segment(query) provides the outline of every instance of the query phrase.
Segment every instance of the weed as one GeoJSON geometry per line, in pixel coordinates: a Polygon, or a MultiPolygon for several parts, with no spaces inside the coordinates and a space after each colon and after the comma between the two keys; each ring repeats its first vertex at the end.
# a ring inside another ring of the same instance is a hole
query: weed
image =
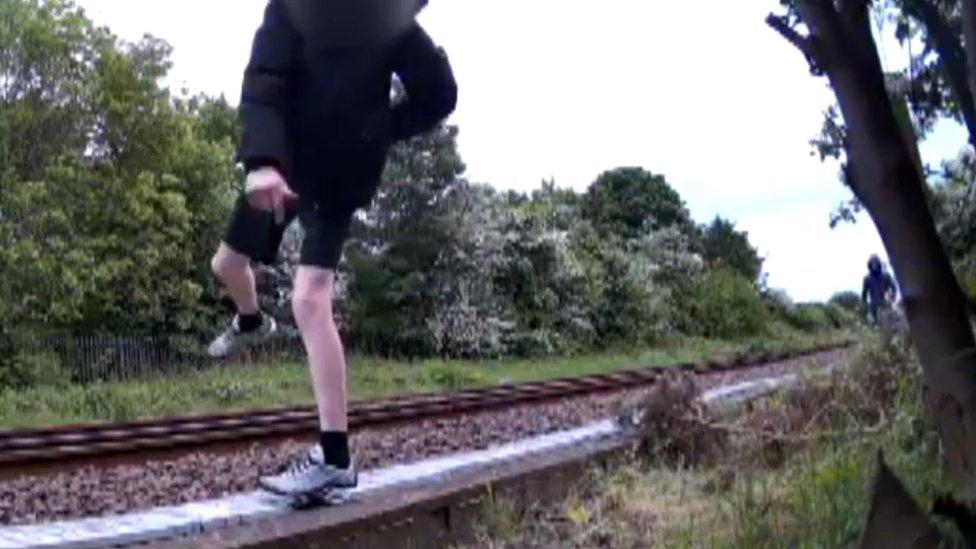
{"type": "Polygon", "coordinates": [[[849,368],[826,379],[809,378],[794,390],[761,401],[735,422],[725,425],[729,442],[714,460],[695,459],[694,430],[685,422],[708,423],[707,414],[688,402],[693,390],[672,380],[670,405],[657,408],[659,428],[647,428],[658,444],[645,443],[630,464],[611,472],[597,471],[578,486],[577,494],[562,504],[538,512],[527,539],[534,546],[585,547],[690,547],[795,548],[848,547],[857,544],[867,513],[877,450],[884,447],[886,458],[913,496],[922,496],[922,509],[932,506],[926,495],[946,492],[950,485],[940,466],[938,439],[922,419],[922,385],[918,368],[904,348],[881,341],[865,341],[849,368]],[[659,452],[658,459],[647,459],[647,452],[659,452]]]}

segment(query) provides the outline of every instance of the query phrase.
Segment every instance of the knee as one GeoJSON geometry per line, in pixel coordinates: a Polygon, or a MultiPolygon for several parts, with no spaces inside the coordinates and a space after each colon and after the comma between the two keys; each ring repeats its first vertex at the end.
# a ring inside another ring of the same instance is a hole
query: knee
{"type": "Polygon", "coordinates": [[[331,293],[326,287],[320,286],[312,286],[310,287],[296,287],[292,299],[292,307],[295,318],[300,326],[313,318],[317,322],[330,321],[332,313],[331,293]]]}

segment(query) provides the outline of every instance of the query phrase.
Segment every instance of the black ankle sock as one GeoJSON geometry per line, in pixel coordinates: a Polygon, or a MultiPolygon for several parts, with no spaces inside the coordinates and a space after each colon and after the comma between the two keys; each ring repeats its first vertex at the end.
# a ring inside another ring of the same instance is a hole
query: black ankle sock
{"type": "Polygon", "coordinates": [[[254,314],[244,315],[242,314],[238,315],[238,326],[241,332],[245,333],[254,331],[261,327],[263,320],[261,313],[256,313],[254,314]]]}
{"type": "Polygon", "coordinates": [[[325,463],[341,469],[345,469],[349,467],[351,462],[350,458],[347,433],[343,432],[324,431],[320,433],[320,441],[323,451],[325,463]]]}

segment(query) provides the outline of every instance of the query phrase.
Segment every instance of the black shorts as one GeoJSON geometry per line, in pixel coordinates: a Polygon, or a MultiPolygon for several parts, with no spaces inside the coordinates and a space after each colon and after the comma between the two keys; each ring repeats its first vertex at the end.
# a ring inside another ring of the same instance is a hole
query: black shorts
{"type": "Polygon", "coordinates": [[[256,261],[269,265],[275,262],[287,227],[297,217],[305,233],[301,250],[300,265],[334,270],[338,265],[353,216],[354,211],[334,212],[301,202],[288,209],[284,224],[276,223],[273,213],[254,209],[243,196],[239,201],[233,214],[224,241],[230,248],[256,261]]]}

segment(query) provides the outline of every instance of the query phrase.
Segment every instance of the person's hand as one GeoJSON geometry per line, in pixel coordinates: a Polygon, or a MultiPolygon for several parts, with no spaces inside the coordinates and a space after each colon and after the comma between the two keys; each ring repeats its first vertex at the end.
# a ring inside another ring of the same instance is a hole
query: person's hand
{"type": "Polygon", "coordinates": [[[284,223],[285,217],[286,203],[297,199],[298,195],[292,191],[279,171],[274,168],[267,167],[253,171],[247,176],[246,189],[248,200],[252,207],[260,210],[274,212],[276,223],[280,224],[284,223]]]}

